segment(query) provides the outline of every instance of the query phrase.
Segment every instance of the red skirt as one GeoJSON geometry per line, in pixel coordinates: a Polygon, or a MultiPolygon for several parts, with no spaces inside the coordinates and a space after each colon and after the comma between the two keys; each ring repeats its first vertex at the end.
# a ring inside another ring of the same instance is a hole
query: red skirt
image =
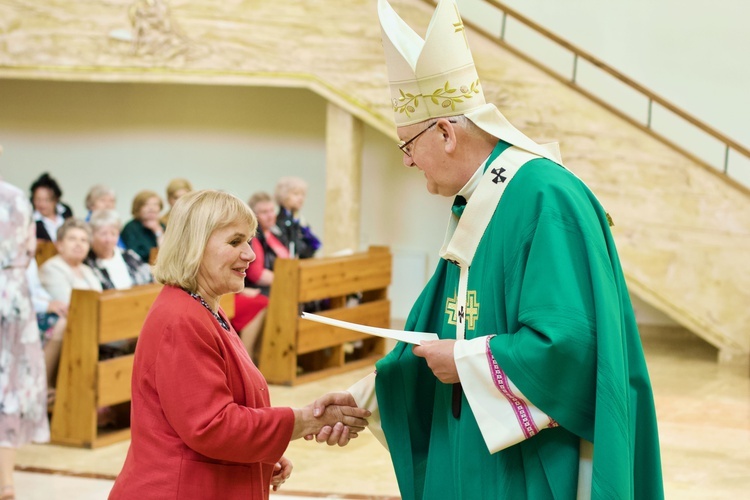
{"type": "Polygon", "coordinates": [[[268,297],[261,294],[251,297],[239,293],[235,295],[235,315],[232,321],[232,325],[238,333],[259,313],[268,306],[268,297]]]}

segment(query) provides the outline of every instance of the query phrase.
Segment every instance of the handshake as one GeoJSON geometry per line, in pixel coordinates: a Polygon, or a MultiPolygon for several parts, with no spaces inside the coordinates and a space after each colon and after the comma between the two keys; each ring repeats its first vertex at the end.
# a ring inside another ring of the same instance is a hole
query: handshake
{"type": "Polygon", "coordinates": [[[363,408],[358,408],[353,396],[347,391],[329,393],[319,398],[304,408],[294,409],[295,420],[292,440],[303,437],[307,440],[315,440],[320,443],[324,442],[330,445],[344,446],[352,439],[356,438],[359,432],[363,431],[368,423],[366,418],[370,416],[370,411],[363,408]]]}

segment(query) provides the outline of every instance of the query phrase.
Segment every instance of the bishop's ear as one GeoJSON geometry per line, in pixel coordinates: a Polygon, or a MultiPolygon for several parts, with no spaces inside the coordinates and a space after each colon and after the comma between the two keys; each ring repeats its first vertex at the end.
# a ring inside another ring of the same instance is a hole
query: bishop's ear
{"type": "Polygon", "coordinates": [[[440,118],[437,122],[436,128],[441,135],[446,153],[452,153],[456,150],[457,132],[455,122],[445,118],[440,118]]]}

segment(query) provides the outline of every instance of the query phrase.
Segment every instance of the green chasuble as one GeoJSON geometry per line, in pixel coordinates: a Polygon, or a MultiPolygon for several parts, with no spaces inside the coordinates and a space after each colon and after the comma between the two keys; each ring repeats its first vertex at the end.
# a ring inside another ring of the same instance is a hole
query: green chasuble
{"type": "MultiPolygon", "coordinates": [[[[466,397],[462,396],[460,416],[454,418],[451,402],[453,385],[440,383],[422,359],[413,355],[411,346],[401,342],[377,364],[376,393],[384,433],[404,500],[575,499],[577,494],[580,438],[593,442],[592,499],[663,499],[659,446],[652,393],[633,311],[605,211],[587,187],[571,173],[550,160],[538,158],[525,162],[510,179],[498,203],[490,209],[489,221],[479,239],[468,273],[465,325],[465,339],[492,336],[488,346],[498,365],[529,401],[559,424],[491,455],[466,397]]],[[[460,270],[456,264],[443,259],[412,309],[405,328],[411,331],[434,332],[441,338],[456,339],[456,302],[460,270]]],[[[487,169],[499,174],[509,145],[500,141],[487,169]]],[[[473,194],[462,217],[467,217],[477,194],[473,194]]]]}

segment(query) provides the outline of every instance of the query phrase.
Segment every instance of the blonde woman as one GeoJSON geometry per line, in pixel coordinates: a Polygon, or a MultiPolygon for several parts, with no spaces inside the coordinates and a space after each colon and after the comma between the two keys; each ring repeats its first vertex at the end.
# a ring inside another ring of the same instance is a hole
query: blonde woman
{"type": "Polygon", "coordinates": [[[160,221],[162,225],[166,226],[169,220],[172,208],[178,199],[188,193],[193,191],[193,187],[189,180],[182,178],[175,178],[170,181],[166,189],[167,200],[170,207],[166,214],[161,217],[160,221]]]}
{"type": "Polygon", "coordinates": [[[176,203],[154,271],[155,279],[165,285],[152,306],[141,331],[136,349],[132,377],[131,444],[122,470],[110,495],[111,500],[137,498],[211,498],[256,500],[267,499],[271,488],[276,490],[291,473],[292,464],[283,454],[291,440],[317,433],[325,428],[346,429],[346,437],[337,444],[342,445],[364,428],[369,411],[345,406],[328,407],[325,413],[315,418],[312,408],[271,407],[267,382],[253,363],[239,337],[219,304],[222,295],[243,290],[246,270],[255,257],[249,244],[257,229],[257,220],[247,205],[231,194],[205,190],[187,194],[176,203]]]}

